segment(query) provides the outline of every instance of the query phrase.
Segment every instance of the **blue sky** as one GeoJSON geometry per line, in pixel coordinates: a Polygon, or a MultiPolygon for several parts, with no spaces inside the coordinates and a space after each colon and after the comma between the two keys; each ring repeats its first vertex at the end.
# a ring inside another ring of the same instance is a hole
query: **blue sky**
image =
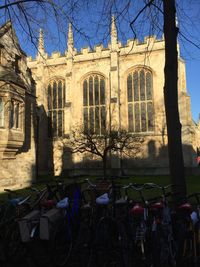
{"type": "Polygon", "coordinates": [[[186,60],[186,70],[187,82],[187,86],[188,94],[190,95],[191,99],[191,107],[193,120],[197,122],[200,114],[200,61],[198,60],[188,60],[190,59],[186,60]]]}
{"type": "MultiPolygon", "coordinates": [[[[130,23],[135,17],[138,12],[144,5],[144,1],[132,1],[128,6],[129,0],[87,0],[76,1],[70,0],[66,1],[60,0],[53,1],[62,5],[63,10],[59,12],[58,16],[53,16],[52,10],[48,8],[42,9],[36,7],[33,3],[27,4],[31,25],[33,40],[36,44],[40,25],[44,30],[46,46],[47,52],[58,51],[64,52],[66,48],[66,37],[69,19],[73,22],[74,33],[75,37],[75,46],[78,50],[82,47],[88,46],[92,47],[97,44],[102,43],[106,46],[109,41],[110,21],[110,15],[114,13],[117,19],[116,21],[120,40],[123,44],[128,39],[135,37],[133,31],[136,33],[137,37],[142,40],[144,36],[155,34],[159,39],[162,34],[162,14],[155,9],[153,13],[148,9],[140,16],[134,24],[133,30],[130,27],[130,23]],[[156,17],[151,15],[156,13],[156,17]],[[71,3],[77,3],[74,5],[71,3]]],[[[181,51],[181,57],[185,60],[186,64],[187,85],[188,93],[191,98],[191,106],[193,119],[197,122],[200,111],[200,91],[199,87],[200,81],[200,48],[194,47],[200,45],[200,0],[176,0],[177,6],[177,15],[180,32],[184,34],[179,36],[179,40],[181,51]]],[[[36,55],[36,47],[32,44],[30,39],[27,34],[29,30],[23,17],[23,13],[19,11],[19,15],[21,23],[19,23],[19,19],[14,16],[15,9],[11,11],[13,23],[20,41],[21,46],[28,55],[36,55]]],[[[0,15],[0,22],[3,23],[9,18],[8,14],[1,10],[0,15]]],[[[162,9],[162,0],[155,0],[155,1],[162,9]]]]}
{"type": "Polygon", "coordinates": [[[191,105],[192,115],[193,119],[197,122],[199,117],[200,111],[200,17],[200,0],[177,0],[179,6],[177,10],[179,27],[180,29],[179,40],[182,58],[185,60],[186,64],[187,89],[188,93],[191,98],[191,105]]]}

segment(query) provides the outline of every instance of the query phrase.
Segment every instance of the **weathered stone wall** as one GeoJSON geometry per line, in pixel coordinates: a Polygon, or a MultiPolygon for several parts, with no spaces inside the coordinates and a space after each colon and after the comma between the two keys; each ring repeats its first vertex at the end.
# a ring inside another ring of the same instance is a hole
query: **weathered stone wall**
{"type": "Polygon", "coordinates": [[[0,128],[0,192],[5,188],[20,188],[30,184],[36,178],[36,144],[37,140],[36,131],[36,99],[34,93],[34,85],[28,68],[26,62],[26,55],[21,49],[10,21],[0,28],[0,45],[2,60],[0,63],[0,95],[3,105],[2,115],[4,120],[0,128]]]}
{"type": "MultiPolygon", "coordinates": [[[[120,42],[115,42],[111,35],[111,43],[105,48],[101,45],[96,46],[92,51],[88,48],[83,48],[79,53],[73,47],[71,42],[65,55],[62,55],[58,52],[53,52],[50,57],[43,51],[42,59],[40,54],[35,59],[29,58],[28,65],[31,68],[33,76],[37,84],[36,91],[38,102],[44,106],[44,109],[47,113],[47,88],[48,82],[52,79],[61,78],[65,80],[66,94],[65,119],[65,134],[69,135],[71,130],[76,125],[81,125],[83,122],[83,81],[88,75],[96,73],[105,76],[106,100],[106,105],[108,110],[112,110],[111,118],[107,117],[109,123],[113,126],[127,129],[128,125],[127,96],[127,79],[128,73],[139,67],[143,67],[148,69],[152,72],[153,78],[153,96],[154,112],[155,116],[154,120],[155,128],[153,132],[141,133],[146,141],[142,146],[141,152],[137,159],[123,159],[123,166],[125,169],[144,168],[151,168],[162,170],[165,174],[168,167],[167,136],[163,93],[164,79],[164,64],[165,60],[164,45],[164,40],[157,40],[153,37],[148,37],[141,43],[136,40],[128,40],[126,45],[123,46],[120,42]]],[[[195,130],[191,115],[190,98],[187,93],[186,85],[185,62],[179,57],[178,81],[180,117],[183,128],[183,142],[184,160],[186,166],[195,166],[195,152],[194,141],[195,130]]],[[[87,166],[87,171],[95,169],[95,163],[91,163],[96,161],[97,169],[101,168],[101,163],[96,159],[85,159],[86,155],[72,155],[69,148],[62,151],[62,168],[67,171],[80,173],[87,166]]],[[[57,169],[57,165],[61,164],[54,149],[52,149],[54,170],[57,169]]],[[[118,157],[114,157],[112,164],[112,168],[119,166],[122,162],[118,157]]],[[[55,144],[56,140],[49,140],[49,146],[52,147],[51,142],[55,144]]]]}
{"type": "Polygon", "coordinates": [[[21,148],[17,151],[16,155],[12,158],[6,158],[0,159],[0,191],[3,191],[4,188],[22,188],[31,184],[36,178],[36,153],[35,149],[36,143],[36,123],[35,102],[35,98],[27,96],[25,107],[26,116],[25,117],[25,139],[21,148]]]}

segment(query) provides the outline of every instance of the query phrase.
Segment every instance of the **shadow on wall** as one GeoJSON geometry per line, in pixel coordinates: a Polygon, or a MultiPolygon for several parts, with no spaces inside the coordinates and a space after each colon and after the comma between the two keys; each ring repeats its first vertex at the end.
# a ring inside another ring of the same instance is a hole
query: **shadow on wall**
{"type": "Polygon", "coordinates": [[[34,95],[34,87],[32,87],[33,89],[32,93],[28,93],[28,92],[25,93],[24,106],[24,111],[22,115],[22,118],[24,115],[24,141],[22,146],[18,151],[16,155],[16,163],[14,164],[17,164],[18,168],[17,172],[19,173],[18,178],[15,182],[13,179],[13,182],[17,185],[24,186],[28,185],[35,180],[37,171],[36,151],[37,149],[37,124],[36,103],[36,99],[34,95]]]}
{"type": "Polygon", "coordinates": [[[73,162],[72,152],[70,148],[69,147],[65,147],[63,148],[62,161],[62,169],[61,176],[65,176],[67,172],[66,170],[72,170],[76,167],[75,166],[73,162]]]}
{"type": "MultiPolygon", "coordinates": [[[[144,175],[169,174],[168,147],[163,145],[158,149],[154,140],[150,140],[147,145],[148,156],[141,158],[121,158],[117,155],[113,156],[109,159],[108,170],[108,175],[129,175],[133,174],[144,175]]],[[[83,156],[81,161],[77,163],[73,163],[73,159],[72,154],[70,148],[65,148],[62,158],[62,164],[63,168],[62,172],[62,176],[71,176],[88,175],[92,175],[96,176],[98,175],[103,176],[103,165],[101,159],[95,158],[91,155],[88,157],[83,156]]],[[[186,174],[195,174],[197,171],[197,166],[195,161],[196,151],[193,150],[192,146],[187,145],[183,145],[184,162],[186,169],[186,174]]]]}
{"type": "Polygon", "coordinates": [[[37,113],[37,121],[36,142],[36,161],[37,171],[36,169],[37,175],[42,174],[53,173],[54,164],[53,163],[53,142],[51,136],[51,127],[48,126],[52,124],[51,123],[48,117],[43,105],[41,105],[37,107],[36,115],[37,113]]]}

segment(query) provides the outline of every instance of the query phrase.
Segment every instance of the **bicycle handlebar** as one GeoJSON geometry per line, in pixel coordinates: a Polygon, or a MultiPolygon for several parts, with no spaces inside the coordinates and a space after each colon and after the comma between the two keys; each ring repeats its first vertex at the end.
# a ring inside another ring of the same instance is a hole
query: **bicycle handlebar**
{"type": "Polygon", "coordinates": [[[133,185],[133,183],[129,183],[128,185],[122,187],[122,189],[127,189],[131,188],[140,191],[138,190],[142,190],[144,186],[144,184],[138,184],[134,183],[133,185]]]}
{"type": "Polygon", "coordinates": [[[86,182],[87,182],[90,186],[96,188],[94,187],[98,186],[90,182],[90,180],[88,178],[83,181],[86,182]]]}
{"type": "Polygon", "coordinates": [[[200,202],[200,193],[194,193],[189,195],[188,194],[187,199],[194,198],[195,198],[199,206],[200,202]]]}

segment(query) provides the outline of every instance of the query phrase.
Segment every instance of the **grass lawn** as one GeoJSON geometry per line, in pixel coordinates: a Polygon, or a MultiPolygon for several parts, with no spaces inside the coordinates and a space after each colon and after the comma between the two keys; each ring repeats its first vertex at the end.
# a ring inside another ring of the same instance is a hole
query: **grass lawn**
{"type": "MultiPolygon", "coordinates": [[[[145,183],[150,182],[155,183],[161,185],[166,185],[170,184],[170,177],[168,176],[133,176],[135,177],[127,178],[121,178],[116,179],[116,182],[122,185],[126,185],[130,183],[145,183]]],[[[190,177],[186,177],[187,189],[188,194],[194,193],[196,192],[200,192],[200,177],[196,176],[188,176],[190,177]]],[[[54,182],[56,178],[49,178],[51,179],[46,178],[44,181],[44,179],[40,179],[37,183],[33,184],[33,187],[35,187],[39,189],[43,188],[47,182],[54,182]]],[[[159,190],[155,189],[151,189],[153,190],[145,190],[143,193],[145,198],[153,197],[161,194],[160,193],[159,190]]],[[[26,196],[32,193],[29,189],[23,188],[25,189],[21,189],[17,190],[17,195],[22,196],[26,196]]],[[[70,184],[74,182],[75,181],[79,182],[83,181],[86,177],[82,178],[68,178],[64,179],[65,182],[70,184]]],[[[0,202],[4,201],[8,197],[7,193],[2,192],[1,194],[0,192],[0,202]]],[[[138,199],[139,195],[138,193],[131,190],[129,195],[135,199],[138,199]]],[[[99,180],[99,178],[91,177],[93,178],[89,178],[93,183],[97,183],[99,180]]]]}

